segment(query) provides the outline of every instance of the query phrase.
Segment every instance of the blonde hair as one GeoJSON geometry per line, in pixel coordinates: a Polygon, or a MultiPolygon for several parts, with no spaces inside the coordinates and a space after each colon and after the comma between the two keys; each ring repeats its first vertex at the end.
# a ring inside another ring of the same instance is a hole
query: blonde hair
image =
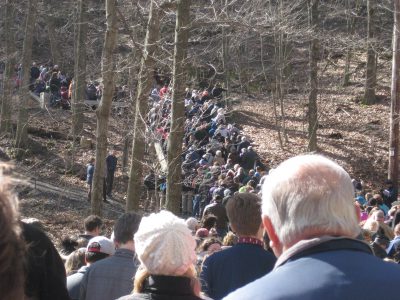
{"type": "Polygon", "coordinates": [[[85,265],[85,248],[81,248],[74,251],[69,255],[68,256],[65,263],[65,268],[67,276],[71,275],[75,273],[79,270],[79,268],[85,265]]]}
{"type": "Polygon", "coordinates": [[[225,236],[223,240],[223,245],[226,246],[232,246],[236,245],[238,241],[238,237],[231,231],[229,231],[225,236]]]}
{"type": "Polygon", "coordinates": [[[379,224],[378,221],[371,219],[373,218],[368,218],[366,222],[364,223],[363,228],[371,232],[371,233],[375,233],[377,232],[379,228],[379,224]]]}

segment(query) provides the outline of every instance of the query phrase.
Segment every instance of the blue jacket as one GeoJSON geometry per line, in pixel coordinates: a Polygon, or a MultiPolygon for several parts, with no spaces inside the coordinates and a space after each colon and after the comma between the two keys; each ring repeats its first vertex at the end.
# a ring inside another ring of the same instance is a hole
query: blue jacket
{"type": "Polygon", "coordinates": [[[88,266],[82,266],[76,273],[71,275],[67,277],[67,288],[69,295],[70,296],[72,300],[78,300],[79,298],[81,283],[88,268],[88,266]]]}
{"type": "Polygon", "coordinates": [[[86,182],[91,185],[92,183],[94,172],[94,165],[92,164],[88,164],[87,167],[87,171],[86,182]]]}
{"type": "Polygon", "coordinates": [[[355,300],[396,299],[400,298],[398,284],[400,277],[400,267],[396,264],[385,262],[373,255],[368,245],[360,241],[342,238],[338,240],[329,241],[301,252],[288,260],[265,276],[228,295],[225,300],[241,300],[252,299],[263,300],[267,299],[326,300],[355,300]]]}
{"type": "Polygon", "coordinates": [[[262,277],[273,269],[276,259],[274,255],[264,250],[262,246],[251,244],[240,243],[228,249],[215,253],[207,258],[204,262],[200,277],[202,286],[202,291],[215,300],[220,299],[237,289],[258,278],[262,277]]]}
{"type": "Polygon", "coordinates": [[[400,236],[396,236],[390,243],[386,250],[387,253],[389,257],[393,257],[397,249],[400,245],[400,236]]]}

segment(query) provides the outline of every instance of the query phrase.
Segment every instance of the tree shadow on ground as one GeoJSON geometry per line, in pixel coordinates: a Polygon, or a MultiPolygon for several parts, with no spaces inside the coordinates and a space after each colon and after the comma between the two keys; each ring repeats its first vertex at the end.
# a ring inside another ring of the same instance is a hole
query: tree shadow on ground
{"type": "Polygon", "coordinates": [[[277,130],[277,128],[274,123],[273,125],[273,120],[268,120],[264,115],[254,112],[245,111],[241,110],[236,110],[232,112],[231,117],[231,121],[238,123],[241,125],[254,126],[254,127],[271,129],[272,130],[277,130]]]}

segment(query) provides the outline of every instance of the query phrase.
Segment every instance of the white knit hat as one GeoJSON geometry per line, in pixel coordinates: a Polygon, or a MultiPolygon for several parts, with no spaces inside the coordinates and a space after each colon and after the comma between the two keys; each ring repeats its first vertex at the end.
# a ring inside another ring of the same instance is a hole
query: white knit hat
{"type": "Polygon", "coordinates": [[[185,222],[187,226],[192,232],[196,230],[196,226],[198,226],[199,222],[197,219],[193,217],[189,217],[185,222]]]}
{"type": "Polygon", "coordinates": [[[184,220],[177,217],[169,211],[161,211],[160,213],[152,214],[147,217],[143,217],[138,230],[134,236],[135,246],[135,250],[140,261],[150,274],[157,275],[169,275],[178,276],[183,275],[196,260],[196,256],[195,251],[196,243],[184,220]]]}

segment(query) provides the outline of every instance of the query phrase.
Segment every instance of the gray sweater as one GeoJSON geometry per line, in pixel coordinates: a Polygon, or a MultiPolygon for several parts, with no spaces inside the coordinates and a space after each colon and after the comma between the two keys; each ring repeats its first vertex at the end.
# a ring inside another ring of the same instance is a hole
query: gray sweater
{"type": "Polygon", "coordinates": [[[133,259],[135,254],[133,251],[125,249],[117,249],[114,255],[99,261],[90,266],[87,271],[81,285],[79,299],[84,300],[103,300],[116,299],[132,292],[133,288],[133,281],[138,265],[138,261],[133,259]]]}

